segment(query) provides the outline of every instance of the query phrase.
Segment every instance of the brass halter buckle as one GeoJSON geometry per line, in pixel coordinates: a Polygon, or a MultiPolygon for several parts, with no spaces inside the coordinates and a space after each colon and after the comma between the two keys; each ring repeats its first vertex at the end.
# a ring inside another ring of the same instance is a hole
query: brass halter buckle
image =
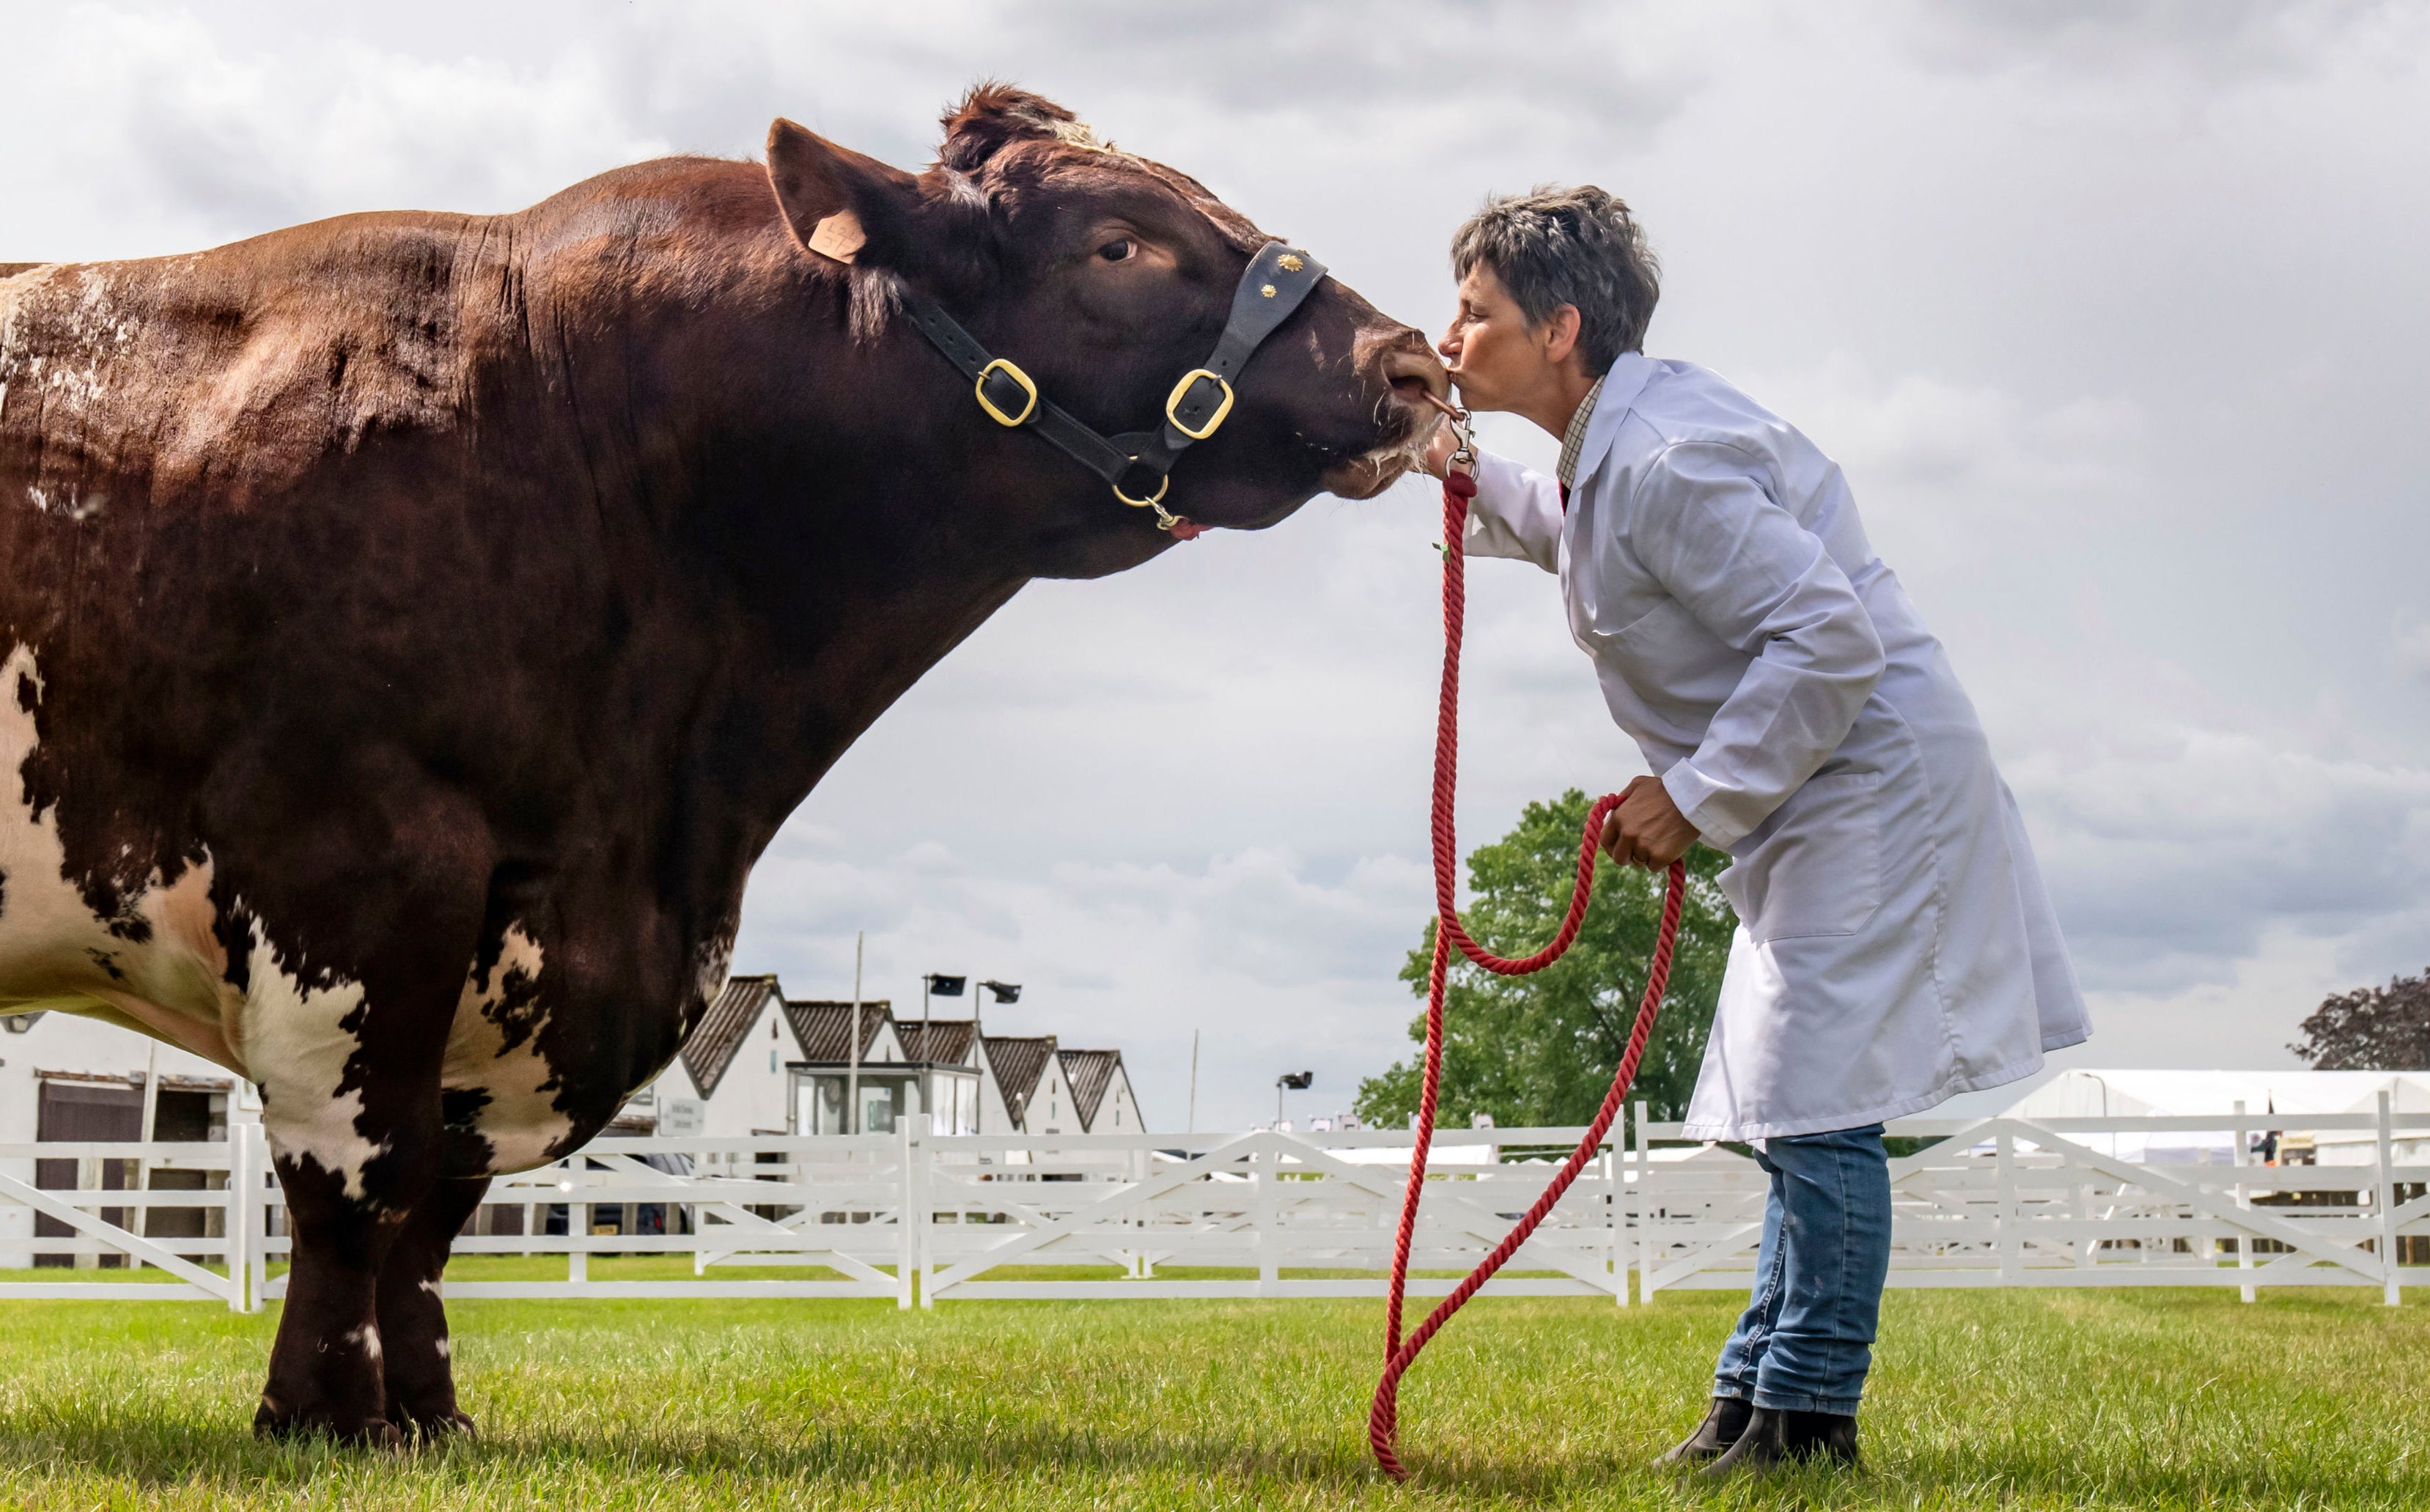
{"type": "Polygon", "coordinates": [[[1235,403],[1235,393],[1230,384],[1219,374],[1206,368],[1200,368],[1184,374],[1170,392],[1165,408],[1166,419],[1181,434],[1194,441],[1203,440],[1214,434],[1227,417],[1235,403]],[[1180,418],[1179,405],[1201,379],[1212,381],[1222,391],[1222,401],[1201,428],[1192,428],[1180,418]]]}
{"type": "Polygon", "coordinates": [[[1028,422],[1036,413],[1040,401],[1039,390],[1034,381],[1019,367],[1007,359],[997,357],[988,363],[977,377],[974,391],[979,406],[997,423],[1007,427],[1017,427],[1028,422]],[[1026,398],[1018,413],[1008,413],[990,398],[988,390],[991,380],[999,374],[1010,380],[1026,398]]]}

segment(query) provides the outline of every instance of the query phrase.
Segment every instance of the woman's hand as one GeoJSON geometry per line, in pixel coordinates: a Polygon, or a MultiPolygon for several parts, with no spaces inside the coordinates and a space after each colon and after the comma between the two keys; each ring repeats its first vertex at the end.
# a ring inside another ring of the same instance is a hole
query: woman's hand
{"type": "Polygon", "coordinates": [[[1623,790],[1621,804],[1606,818],[1598,847],[1617,862],[1659,872],[1680,858],[1699,837],[1697,832],[1679,811],[1667,789],[1657,779],[1650,775],[1635,778],[1623,790]]]}

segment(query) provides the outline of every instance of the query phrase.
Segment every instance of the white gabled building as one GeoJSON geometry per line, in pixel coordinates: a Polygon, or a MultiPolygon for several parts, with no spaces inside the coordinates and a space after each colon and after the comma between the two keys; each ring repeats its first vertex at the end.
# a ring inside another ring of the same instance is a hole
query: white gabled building
{"type": "MultiPolygon", "coordinates": [[[[898,1021],[884,999],[859,1008],[858,1126],[866,1132],[890,1132],[907,1112],[930,1112],[940,1132],[965,1134],[1133,1132],[1144,1125],[1119,1050],[1063,1050],[1055,1036],[982,1036],[975,1019],[898,1021]]],[[[786,1000],[776,975],[730,977],[671,1064],[622,1109],[606,1133],[729,1136],[841,1132],[846,1097],[856,1077],[846,1030],[854,1006],[844,1002],[786,1000]]],[[[135,1139],[141,1131],[147,1082],[156,1080],[156,1136],[162,1138],[222,1139],[227,1122],[258,1122],[259,1101],[251,1084],[188,1052],[105,1022],[55,1012],[0,1015],[0,1144],[56,1139],[135,1139]]],[[[31,1182],[42,1176],[31,1161],[0,1162],[0,1171],[31,1182]]],[[[25,1224],[23,1209],[0,1214],[0,1223],[25,1224]]]]}
{"type": "MultiPolygon", "coordinates": [[[[252,1086],[213,1062],[103,1020],[48,1010],[0,1016],[0,1144],[68,1141],[134,1141],[143,1137],[147,1117],[156,1141],[217,1141],[230,1122],[258,1122],[260,1103],[252,1086]]],[[[43,1188],[124,1188],[135,1184],[132,1160],[0,1159],[0,1173],[43,1188]]],[[[66,1235],[67,1226],[11,1204],[0,1207],[0,1269],[52,1262],[25,1239],[66,1235]]],[[[143,1231],[158,1237],[211,1236],[221,1217],[200,1209],[156,1209],[143,1231]]],[[[191,1171],[147,1171],[143,1184],[157,1190],[224,1185],[225,1178],[191,1171]]],[[[77,1266],[116,1266],[118,1255],[75,1257],[77,1266]]]]}
{"type": "Polygon", "coordinates": [[[732,977],[708,1006],[674,1059],[649,1086],[630,1099],[608,1132],[721,1137],[792,1133],[788,1061],[801,1059],[801,1047],[784,1012],[784,1002],[775,975],[732,977]]]}
{"type": "Polygon", "coordinates": [[[1139,1133],[1144,1128],[1120,1050],[1057,1050],[1057,1057],[1079,1117],[1082,1132],[1104,1134],[1139,1133]]]}
{"type": "Polygon", "coordinates": [[[796,1000],[786,1005],[804,1055],[793,1068],[794,1132],[811,1134],[893,1132],[901,1116],[923,1108],[924,1100],[933,1097],[920,1066],[913,1065],[901,1026],[892,1020],[890,1002],[882,1000],[859,1004],[859,1045],[857,1070],[847,1031],[856,1005],[844,1001],[796,1000]],[[845,1111],[857,1099],[858,1118],[847,1122],[845,1111]]]}

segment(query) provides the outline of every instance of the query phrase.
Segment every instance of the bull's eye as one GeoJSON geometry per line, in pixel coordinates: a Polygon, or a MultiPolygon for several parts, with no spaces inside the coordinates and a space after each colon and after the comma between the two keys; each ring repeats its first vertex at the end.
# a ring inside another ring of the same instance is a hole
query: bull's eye
{"type": "Polygon", "coordinates": [[[1118,262],[1129,259],[1136,255],[1136,244],[1129,238],[1116,238],[1106,242],[1097,249],[1097,257],[1108,262],[1118,262]]]}

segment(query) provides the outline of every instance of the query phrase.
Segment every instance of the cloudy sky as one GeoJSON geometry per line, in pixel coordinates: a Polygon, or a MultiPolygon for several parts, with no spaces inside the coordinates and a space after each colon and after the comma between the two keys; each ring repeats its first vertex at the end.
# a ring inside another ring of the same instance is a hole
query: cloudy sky
{"type": "MultiPolygon", "coordinates": [[[[2031,822],[2099,1027],[2073,1064],[2269,1065],[2324,991],[2430,965],[2430,12],[2408,5],[2054,0],[2029,5],[1570,5],[1421,0],[1261,8],[1115,5],[77,4],[0,2],[0,85],[17,126],[0,182],[0,259],[116,258],[182,250],[355,208],[512,209],[608,166],[676,150],[750,157],[777,113],[907,168],[927,159],[940,107],[979,75],[1007,76],[1064,101],[1122,144],[1189,170],[1402,318],[1436,330],[1447,310],[1446,236],[1488,191],[1590,179],[1632,202],[1668,269],[1649,350],[1711,365],[1805,428],[1846,466],[1875,542],[1952,650],[2031,822]]],[[[1152,1124],[1181,1123],[1197,1033],[1201,1126],[1269,1118],[1276,1072],[1314,1068],[1299,1114],[1346,1107],[1358,1079],[1404,1054],[1411,1003],[1393,972],[1425,919],[1424,808],[1437,636],[1433,498],[1408,484],[1364,505],[1322,499],[1271,533],[1210,536],[1120,579],[1030,588],[879,723],[795,816],[754,878],[737,968],[778,972],[794,996],[849,991],[855,930],[868,931],[868,991],[915,1010],[921,972],[970,972],[1028,986],[995,1025],[1124,1048],[1152,1124]]],[[[1562,628],[1552,579],[1517,563],[1473,571],[1463,835],[1490,839],[1529,797],[1619,785],[1642,769],[1562,628]]],[[[1545,439],[1502,426],[1493,443],[1547,461],[1545,439]]]]}

